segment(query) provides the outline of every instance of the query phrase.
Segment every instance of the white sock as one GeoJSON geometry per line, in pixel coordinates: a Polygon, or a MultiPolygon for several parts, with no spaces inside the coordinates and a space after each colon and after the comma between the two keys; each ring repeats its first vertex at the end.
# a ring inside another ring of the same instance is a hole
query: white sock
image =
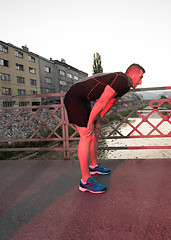
{"type": "Polygon", "coordinates": [[[81,179],[81,182],[84,184],[88,183],[86,182],[81,179]]]}
{"type": "Polygon", "coordinates": [[[98,164],[94,166],[90,165],[91,168],[94,168],[98,166],[98,164]]]}

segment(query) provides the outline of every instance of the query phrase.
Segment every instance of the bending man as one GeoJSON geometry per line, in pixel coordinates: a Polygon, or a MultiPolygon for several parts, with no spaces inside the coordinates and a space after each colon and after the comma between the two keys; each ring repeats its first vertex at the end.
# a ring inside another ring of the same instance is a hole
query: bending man
{"type": "Polygon", "coordinates": [[[110,173],[110,170],[102,167],[101,165],[97,163],[97,155],[98,139],[101,131],[100,122],[103,117],[116,102],[125,94],[129,91],[131,87],[134,88],[138,85],[142,83],[143,73],[145,73],[144,68],[137,64],[133,64],[128,67],[125,74],[121,72],[107,73],[101,73],[84,79],[73,85],[66,94],[64,100],[65,106],[67,110],[69,122],[75,124],[76,127],[80,135],[80,139],[78,147],[78,157],[79,159],[82,177],[79,188],[82,192],[88,191],[94,193],[101,193],[106,191],[106,187],[100,184],[93,179],[90,175],[96,174],[100,174],[102,175],[110,173]],[[91,108],[90,102],[96,100],[97,100],[93,108],[91,108]],[[90,157],[90,167],[89,164],[89,155],[90,157]]]}

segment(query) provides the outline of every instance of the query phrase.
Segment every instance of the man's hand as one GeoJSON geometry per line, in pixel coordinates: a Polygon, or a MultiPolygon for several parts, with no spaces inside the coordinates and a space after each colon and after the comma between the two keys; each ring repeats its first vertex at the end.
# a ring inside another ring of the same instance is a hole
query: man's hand
{"type": "Polygon", "coordinates": [[[85,137],[86,135],[88,137],[92,135],[94,130],[94,123],[92,124],[88,123],[87,126],[85,133],[85,137]]]}

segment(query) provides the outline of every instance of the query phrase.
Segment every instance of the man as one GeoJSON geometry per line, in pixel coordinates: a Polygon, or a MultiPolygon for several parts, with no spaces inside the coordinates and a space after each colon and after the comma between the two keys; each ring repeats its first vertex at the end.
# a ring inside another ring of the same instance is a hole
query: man
{"type": "Polygon", "coordinates": [[[146,71],[140,65],[136,64],[131,64],[128,68],[125,73],[120,72],[110,73],[106,73],[97,74],[93,76],[86,78],[73,85],[69,90],[65,96],[64,101],[66,108],[68,114],[69,122],[75,124],[77,130],[80,135],[80,139],[78,147],[78,155],[82,176],[79,187],[79,190],[84,192],[87,191],[94,193],[101,193],[105,192],[107,188],[96,181],[90,175],[97,174],[109,174],[111,170],[103,168],[100,164],[97,163],[97,155],[98,139],[101,131],[100,122],[103,117],[116,102],[125,94],[130,90],[130,87],[134,88],[138,85],[142,83],[143,74],[146,71]],[[97,100],[93,108],[91,109],[90,101],[97,100]],[[90,156],[90,166],[88,166],[89,162],[89,154],[90,156]]]}

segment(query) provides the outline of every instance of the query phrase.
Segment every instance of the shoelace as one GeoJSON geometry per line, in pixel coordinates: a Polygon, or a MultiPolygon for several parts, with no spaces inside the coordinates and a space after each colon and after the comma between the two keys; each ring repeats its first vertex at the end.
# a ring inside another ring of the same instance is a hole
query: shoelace
{"type": "Polygon", "coordinates": [[[94,187],[98,187],[99,183],[97,182],[93,179],[92,178],[90,182],[89,183],[89,184],[94,187]]]}
{"type": "Polygon", "coordinates": [[[99,164],[98,163],[98,167],[102,169],[105,169],[99,164]]]}

